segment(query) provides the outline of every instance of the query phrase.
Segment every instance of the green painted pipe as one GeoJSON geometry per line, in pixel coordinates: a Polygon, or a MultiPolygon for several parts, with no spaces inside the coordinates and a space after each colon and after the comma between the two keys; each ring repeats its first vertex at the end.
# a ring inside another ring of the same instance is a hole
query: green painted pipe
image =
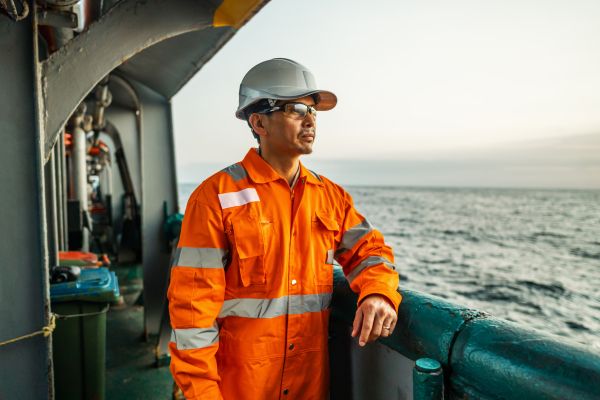
{"type": "MultiPolygon", "coordinates": [[[[478,311],[447,302],[439,298],[408,290],[401,290],[403,298],[399,311],[399,321],[390,338],[380,340],[387,346],[414,360],[423,357],[433,358],[445,365],[449,364],[448,356],[456,333],[464,324],[468,320],[487,315],[478,311]]],[[[350,289],[341,268],[335,267],[334,272],[334,281],[335,289],[332,301],[332,313],[334,317],[352,324],[356,308],[357,296],[350,289]]]]}
{"type": "Polygon", "coordinates": [[[527,330],[517,324],[490,318],[472,321],[464,327],[453,346],[450,367],[452,371],[451,386],[452,391],[463,398],[480,398],[479,392],[489,398],[534,399],[557,399],[600,400],[600,355],[591,352],[585,347],[555,336],[546,335],[537,331],[527,330]]]}
{"type": "Polygon", "coordinates": [[[413,400],[443,400],[443,372],[441,364],[436,360],[428,358],[421,358],[416,361],[413,371],[413,400]]]}
{"type": "MultiPolygon", "coordinates": [[[[415,291],[401,290],[403,298],[395,331],[389,338],[379,341],[414,361],[425,356],[438,360],[446,371],[446,394],[449,398],[472,399],[558,399],[600,400],[600,355],[576,343],[491,317],[484,313],[447,302],[442,299],[415,291]]],[[[349,288],[341,269],[334,268],[334,295],[332,301],[332,317],[347,324],[352,324],[356,307],[357,296],[349,288]]]]}

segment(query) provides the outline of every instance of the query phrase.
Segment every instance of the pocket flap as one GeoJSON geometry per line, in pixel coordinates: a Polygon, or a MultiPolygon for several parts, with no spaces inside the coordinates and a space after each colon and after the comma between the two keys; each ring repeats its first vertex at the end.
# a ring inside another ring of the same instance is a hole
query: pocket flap
{"type": "Polygon", "coordinates": [[[316,212],[316,216],[317,218],[326,229],[332,231],[339,231],[339,225],[337,221],[330,217],[328,213],[322,210],[317,210],[316,212]]]}
{"type": "Polygon", "coordinates": [[[232,221],[236,249],[240,259],[262,256],[264,255],[264,244],[261,230],[261,226],[258,220],[254,217],[246,215],[247,216],[240,216],[232,221]]]}

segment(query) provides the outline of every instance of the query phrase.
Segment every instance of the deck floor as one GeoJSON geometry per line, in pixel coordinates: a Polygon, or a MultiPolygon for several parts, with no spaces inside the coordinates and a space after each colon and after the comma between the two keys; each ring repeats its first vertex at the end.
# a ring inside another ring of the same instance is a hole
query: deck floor
{"type": "Polygon", "coordinates": [[[107,348],[106,371],[106,400],[132,400],[139,399],[148,400],[152,399],[163,400],[170,400],[173,382],[168,366],[156,367],[154,354],[155,338],[147,342],[142,340],[143,328],[143,307],[133,305],[122,308],[112,308],[107,315],[107,339],[106,344],[107,348]]]}

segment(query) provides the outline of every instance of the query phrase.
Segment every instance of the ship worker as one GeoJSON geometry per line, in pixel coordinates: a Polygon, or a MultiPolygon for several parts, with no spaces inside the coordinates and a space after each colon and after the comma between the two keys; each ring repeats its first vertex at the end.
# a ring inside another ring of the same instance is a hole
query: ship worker
{"type": "Polygon", "coordinates": [[[313,74],[303,65],[289,59],[277,58],[260,63],[251,69],[241,81],[236,117],[247,122],[260,146],[249,150],[242,161],[228,167],[206,179],[193,193],[188,202],[172,270],[168,294],[172,333],[170,346],[172,375],[188,400],[205,399],[250,400],[269,399],[327,399],[329,390],[328,325],[333,284],[333,260],[341,265],[352,290],[358,294],[358,305],[351,334],[356,337],[361,346],[393,332],[401,299],[392,249],[384,243],[384,237],[355,208],[351,197],[342,187],[305,167],[299,157],[311,153],[315,141],[317,112],[330,110],[338,103],[335,94],[317,88],[313,74]]]}

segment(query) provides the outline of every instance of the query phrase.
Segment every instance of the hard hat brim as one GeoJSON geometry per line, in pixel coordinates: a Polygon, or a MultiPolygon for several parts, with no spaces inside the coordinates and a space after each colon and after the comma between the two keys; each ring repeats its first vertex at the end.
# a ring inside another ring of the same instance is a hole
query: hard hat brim
{"type": "Polygon", "coordinates": [[[333,109],[337,103],[337,96],[332,92],[325,90],[313,90],[309,91],[303,90],[299,90],[298,88],[278,87],[277,90],[278,94],[273,94],[265,91],[263,96],[261,98],[257,98],[251,103],[244,106],[236,111],[235,115],[238,119],[245,120],[245,115],[244,111],[249,107],[261,100],[267,99],[284,100],[292,100],[302,98],[308,96],[317,95],[315,109],[319,111],[327,111],[333,109]]]}

